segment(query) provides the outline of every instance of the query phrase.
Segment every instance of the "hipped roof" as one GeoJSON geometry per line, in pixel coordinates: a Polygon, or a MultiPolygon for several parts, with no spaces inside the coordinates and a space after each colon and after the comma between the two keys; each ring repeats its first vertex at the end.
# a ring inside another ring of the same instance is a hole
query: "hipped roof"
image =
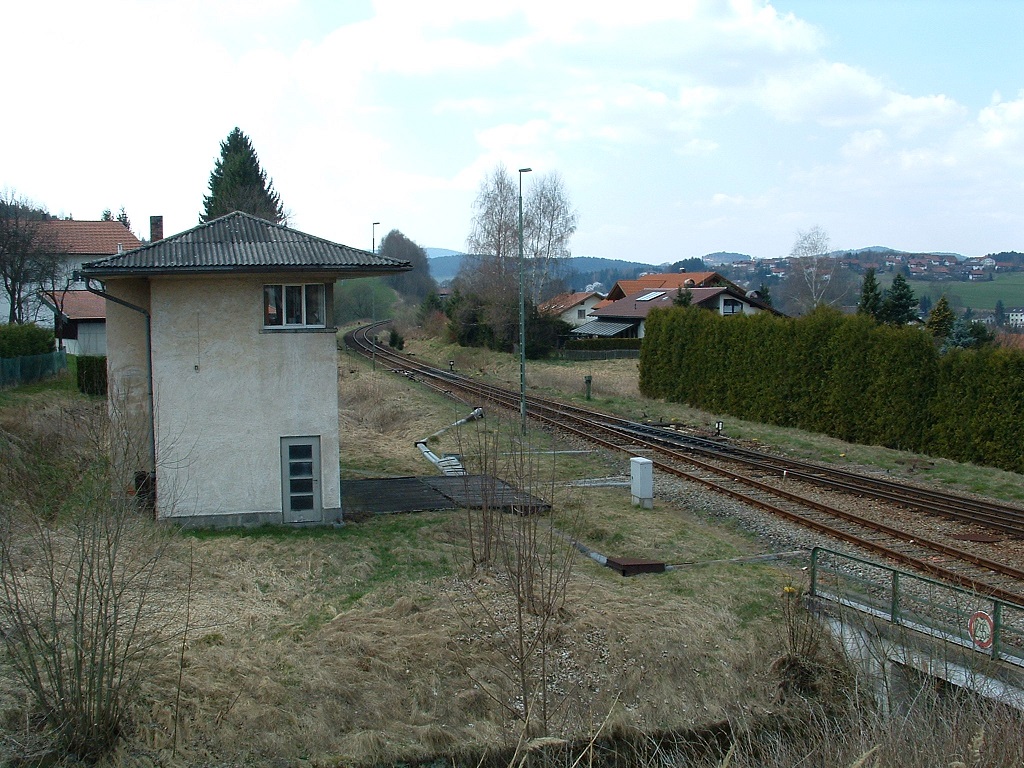
{"type": "Polygon", "coordinates": [[[410,263],[336,243],[237,211],[191,229],[123,254],[85,264],[82,270],[83,276],[99,278],[191,274],[290,272],[334,273],[341,277],[354,277],[401,272],[411,269],[410,263]]]}

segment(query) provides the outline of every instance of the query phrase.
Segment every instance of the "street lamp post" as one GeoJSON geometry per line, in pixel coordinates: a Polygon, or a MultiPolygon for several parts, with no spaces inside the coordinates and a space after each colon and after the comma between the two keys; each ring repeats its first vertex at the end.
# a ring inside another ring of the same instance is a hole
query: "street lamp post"
{"type": "Polygon", "coordinates": [[[526,403],[525,356],[525,305],[524,282],[524,253],[523,230],[523,211],[522,178],[524,173],[532,172],[532,168],[519,168],[519,219],[518,223],[519,267],[519,341],[520,363],[520,405],[521,427],[522,434],[526,435],[527,408],[526,403]]]}
{"type": "MultiPolygon", "coordinates": [[[[372,369],[376,371],[376,330],[372,338],[372,369]]],[[[371,324],[375,323],[375,293],[371,287],[371,324]]],[[[372,222],[372,241],[371,252],[376,253],[375,227],[381,222],[372,222]]]]}

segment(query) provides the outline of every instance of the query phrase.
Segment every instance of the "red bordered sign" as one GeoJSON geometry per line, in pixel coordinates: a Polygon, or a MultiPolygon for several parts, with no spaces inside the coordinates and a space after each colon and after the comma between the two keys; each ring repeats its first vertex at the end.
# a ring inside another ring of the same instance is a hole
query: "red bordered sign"
{"type": "Polygon", "coordinates": [[[977,611],[971,615],[968,624],[968,630],[971,638],[975,645],[983,649],[988,649],[992,647],[994,639],[994,622],[991,616],[987,613],[983,611],[977,611]]]}

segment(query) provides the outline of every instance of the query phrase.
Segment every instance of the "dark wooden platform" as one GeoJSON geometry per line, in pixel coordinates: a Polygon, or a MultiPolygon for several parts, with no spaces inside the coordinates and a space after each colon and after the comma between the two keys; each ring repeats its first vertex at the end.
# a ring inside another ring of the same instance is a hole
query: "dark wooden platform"
{"type": "Polygon", "coordinates": [[[666,569],[666,564],[662,562],[642,559],[621,557],[617,558],[607,557],[606,566],[615,570],[625,577],[646,573],[663,573],[666,569]]]}
{"type": "Polygon", "coordinates": [[[470,475],[458,477],[444,476],[381,478],[361,480],[341,480],[343,517],[406,512],[489,508],[521,514],[526,514],[549,509],[550,505],[542,499],[519,491],[498,478],[484,475],[470,475]]]}

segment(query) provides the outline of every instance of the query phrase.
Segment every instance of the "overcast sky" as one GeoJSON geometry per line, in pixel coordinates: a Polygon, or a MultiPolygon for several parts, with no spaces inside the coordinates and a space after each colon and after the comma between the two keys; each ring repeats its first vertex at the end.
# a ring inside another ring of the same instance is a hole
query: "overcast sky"
{"type": "Polygon", "coordinates": [[[970,256],[1024,248],[1024,1],[880,0],[574,0],[144,0],[51,2],[5,2],[0,37],[5,70],[0,128],[0,186],[75,219],[98,219],[104,208],[126,208],[137,235],[148,236],[148,216],[162,213],[167,235],[195,226],[221,142],[236,124],[248,134],[299,230],[365,249],[394,227],[425,247],[464,249],[480,180],[497,164],[560,174],[581,217],[572,254],[661,263],[725,250],[766,257],[788,254],[798,231],[821,225],[837,250],[881,244],[910,251],[951,251],[970,256]]]}

